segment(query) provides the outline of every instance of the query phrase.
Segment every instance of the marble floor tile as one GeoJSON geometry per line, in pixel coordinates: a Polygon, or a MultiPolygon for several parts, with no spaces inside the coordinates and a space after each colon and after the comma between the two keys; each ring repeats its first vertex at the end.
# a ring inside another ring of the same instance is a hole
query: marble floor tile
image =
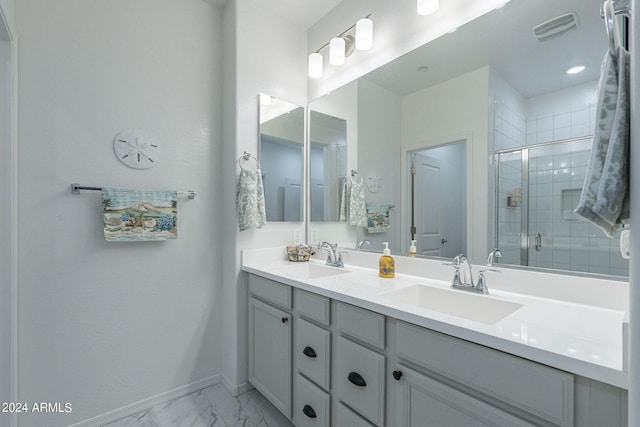
{"type": "Polygon", "coordinates": [[[255,390],[248,391],[236,397],[231,396],[225,387],[221,384],[217,384],[166,403],[150,408],[108,424],[101,427],[294,427],[289,421],[261,395],[255,390]]]}

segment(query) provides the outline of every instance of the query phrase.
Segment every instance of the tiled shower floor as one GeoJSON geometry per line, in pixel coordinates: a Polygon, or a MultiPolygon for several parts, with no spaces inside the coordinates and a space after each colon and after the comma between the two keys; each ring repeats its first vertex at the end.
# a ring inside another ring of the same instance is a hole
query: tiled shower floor
{"type": "Polygon", "coordinates": [[[236,397],[231,396],[225,387],[221,383],[171,401],[165,404],[156,406],[108,424],[103,427],[225,427],[229,426],[238,427],[292,427],[291,423],[261,395],[255,390],[248,391],[236,397]]]}

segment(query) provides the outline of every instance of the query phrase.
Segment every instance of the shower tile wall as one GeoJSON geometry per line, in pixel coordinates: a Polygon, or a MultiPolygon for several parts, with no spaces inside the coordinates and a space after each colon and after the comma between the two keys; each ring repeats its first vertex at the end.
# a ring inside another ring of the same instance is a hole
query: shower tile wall
{"type": "MultiPolygon", "coordinates": [[[[566,143],[530,150],[529,167],[529,233],[531,240],[528,265],[541,267],[624,276],[628,276],[628,262],[620,256],[618,248],[619,242],[617,238],[609,239],[596,227],[571,212],[578,202],[587,166],[591,141],[566,143]],[[534,250],[533,237],[537,231],[542,235],[542,250],[534,250]]],[[[495,151],[549,142],[589,136],[595,126],[595,104],[583,105],[526,118],[501,102],[495,105],[495,151]]],[[[498,206],[498,230],[505,263],[520,263],[519,240],[521,209],[517,204],[507,205],[507,197],[513,197],[513,191],[521,186],[519,152],[502,156],[500,164],[500,192],[498,206]]]]}

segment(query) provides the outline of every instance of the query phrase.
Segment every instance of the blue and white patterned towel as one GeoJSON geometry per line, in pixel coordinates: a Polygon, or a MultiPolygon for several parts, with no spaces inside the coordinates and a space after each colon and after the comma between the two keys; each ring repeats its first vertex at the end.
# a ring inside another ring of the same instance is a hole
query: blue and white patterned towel
{"type": "Polygon", "coordinates": [[[166,190],[162,191],[107,188],[102,188],[103,221],[105,240],[110,241],[126,242],[133,241],[152,241],[177,239],[177,192],[166,190]]]}

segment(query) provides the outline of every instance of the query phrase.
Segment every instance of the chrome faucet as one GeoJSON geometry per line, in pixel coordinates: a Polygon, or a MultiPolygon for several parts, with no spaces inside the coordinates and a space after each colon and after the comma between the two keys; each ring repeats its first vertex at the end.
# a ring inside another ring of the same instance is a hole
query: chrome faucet
{"type": "Polygon", "coordinates": [[[326,262],[326,265],[331,266],[343,268],[344,264],[342,258],[342,252],[337,252],[337,244],[331,244],[327,242],[323,242],[318,245],[318,249],[325,249],[328,254],[326,262]]]}
{"type": "Polygon", "coordinates": [[[494,248],[489,254],[487,259],[487,263],[490,265],[494,263],[494,261],[497,265],[499,258],[503,257],[501,250],[498,248],[494,248]]]}
{"type": "Polygon", "coordinates": [[[498,270],[487,269],[481,270],[479,276],[477,284],[474,284],[472,274],[471,265],[464,254],[460,254],[453,258],[452,266],[455,268],[454,279],[453,277],[451,288],[464,290],[484,294],[488,294],[489,292],[484,273],[488,271],[499,272],[498,270]]]}
{"type": "Polygon", "coordinates": [[[371,242],[367,239],[360,241],[357,245],[357,250],[361,250],[362,248],[365,244],[369,246],[371,246],[371,242]]]}

